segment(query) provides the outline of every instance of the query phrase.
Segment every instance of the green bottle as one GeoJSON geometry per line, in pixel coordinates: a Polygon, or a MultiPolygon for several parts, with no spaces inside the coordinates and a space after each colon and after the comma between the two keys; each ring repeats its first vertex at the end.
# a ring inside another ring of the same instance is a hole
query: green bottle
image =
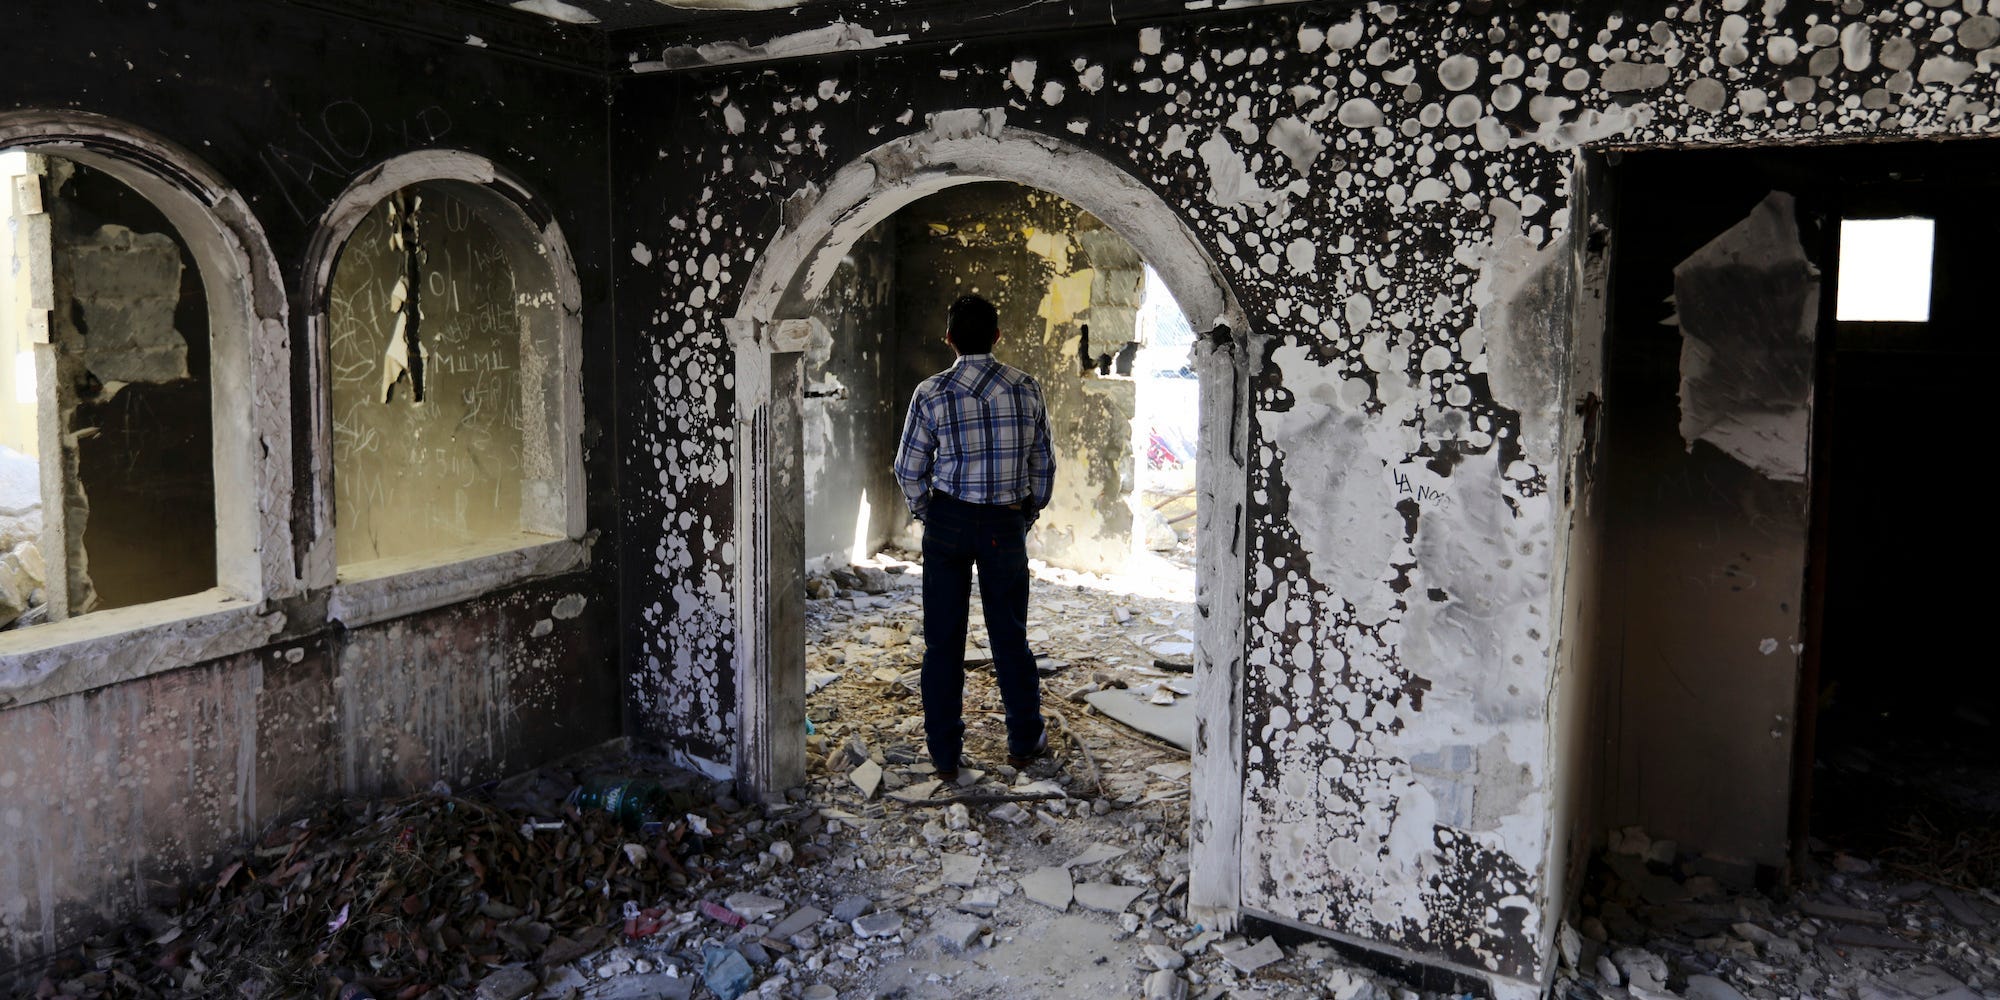
{"type": "Polygon", "coordinates": [[[625,827],[636,830],[648,823],[659,821],[666,805],[666,792],[655,783],[634,779],[580,785],[569,797],[569,803],[579,811],[601,810],[612,815],[625,827]]]}

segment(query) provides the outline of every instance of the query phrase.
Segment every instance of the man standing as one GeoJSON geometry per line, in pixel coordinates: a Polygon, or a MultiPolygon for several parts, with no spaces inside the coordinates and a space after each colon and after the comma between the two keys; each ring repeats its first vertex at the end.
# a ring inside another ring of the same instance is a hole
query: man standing
{"type": "Polygon", "coordinates": [[[1055,470],[1046,411],[1039,385],[1031,375],[997,361],[990,352],[999,335],[997,309],[982,297],[964,296],[950,306],[945,339],[959,356],[951,368],[920,383],[913,397],[894,468],[912,514],[923,523],[923,593],[926,645],[921,686],[928,748],[939,779],[956,780],[962,751],[964,662],[972,571],[977,566],[982,604],[1006,718],[1010,764],[1018,768],[1044,753],[1047,743],[1037,672],[1025,633],[1030,581],[1025,544],[1027,531],[1051,498],[1055,470]]]}

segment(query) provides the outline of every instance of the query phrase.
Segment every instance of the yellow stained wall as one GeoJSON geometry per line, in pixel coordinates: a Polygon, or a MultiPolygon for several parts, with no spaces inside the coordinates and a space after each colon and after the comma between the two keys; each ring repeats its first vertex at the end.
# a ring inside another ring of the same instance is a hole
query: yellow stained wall
{"type": "Polygon", "coordinates": [[[22,152],[0,153],[0,239],[0,444],[24,455],[35,456],[38,450],[32,346],[46,329],[46,308],[39,313],[39,323],[32,319],[37,296],[33,295],[33,276],[46,273],[46,228],[33,222],[41,216],[39,177],[42,169],[38,159],[22,152]],[[31,390],[23,396],[20,387],[31,390]]]}

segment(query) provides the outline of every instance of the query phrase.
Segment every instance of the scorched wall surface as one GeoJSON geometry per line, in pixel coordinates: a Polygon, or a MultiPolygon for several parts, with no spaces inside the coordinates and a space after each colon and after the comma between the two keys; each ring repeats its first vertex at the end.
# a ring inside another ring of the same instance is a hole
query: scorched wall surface
{"type": "Polygon", "coordinates": [[[754,262],[838,169],[893,138],[966,127],[965,108],[1104,157],[1156,189],[1210,249],[1249,316],[1254,372],[1249,465],[1242,879],[1244,907],[1531,986],[1547,975],[1558,851],[1554,718],[1568,458],[1559,447],[1572,406],[1593,384],[1571,385],[1578,240],[1591,224],[1571,212],[1570,177],[1583,147],[1990,133],[1999,24],[1978,0],[1885,5],[1819,0],[1729,1],[1499,12],[1484,3],[1274,5],[1082,32],[939,45],[847,25],[843,53],[804,61],[703,65],[703,52],[637,53],[640,66],[693,68],[624,80],[615,91],[612,136],[620,331],[624,527],[635,555],[624,575],[636,728],[702,759],[728,763],[735,739],[731,356],[723,325],[754,262]]]}
{"type": "MultiPolygon", "coordinates": [[[[264,646],[211,662],[185,663],[171,647],[121,649],[116,683],[49,698],[35,694],[51,683],[77,691],[64,674],[0,677],[0,971],[47,954],[146,904],[150,892],[187,881],[269,822],[321,798],[481,782],[620,735],[612,541],[597,546],[591,570],[361,627],[328,621],[326,584],[309,582],[328,521],[306,501],[286,513],[298,548],[286,557],[295,577],[259,620],[264,646]]],[[[426,11],[409,11],[405,33],[287,3],[235,0],[166,4],[132,0],[79,4],[30,0],[0,5],[0,113],[88,111],[156,135],[201,160],[247,201],[275,256],[284,291],[255,303],[261,316],[285,319],[294,341],[292,447],[300,497],[327,471],[313,457],[315,411],[301,272],[318,219],[356,176],[394,156],[425,148],[476,152],[522,180],[567,235],[581,270],[586,343],[609,345],[603,84],[596,72],[559,69],[551,61],[576,40],[549,30],[490,30],[482,48],[457,35],[424,37],[426,11]],[[539,52],[532,60],[504,54],[510,46],[539,52]]],[[[609,349],[588,348],[585,362],[586,460],[593,526],[606,526],[611,492],[609,349]]]]}

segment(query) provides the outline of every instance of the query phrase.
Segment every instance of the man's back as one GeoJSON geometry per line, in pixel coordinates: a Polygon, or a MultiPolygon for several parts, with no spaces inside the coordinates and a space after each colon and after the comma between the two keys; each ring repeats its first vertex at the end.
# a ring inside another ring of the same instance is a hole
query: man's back
{"type": "Polygon", "coordinates": [[[1018,504],[1031,511],[1040,511],[1052,493],[1054,466],[1043,397],[1038,383],[1030,374],[998,361],[991,354],[964,355],[949,369],[923,381],[914,394],[896,472],[915,514],[923,516],[924,495],[932,489],[972,503],[1005,505],[1018,504]]]}

